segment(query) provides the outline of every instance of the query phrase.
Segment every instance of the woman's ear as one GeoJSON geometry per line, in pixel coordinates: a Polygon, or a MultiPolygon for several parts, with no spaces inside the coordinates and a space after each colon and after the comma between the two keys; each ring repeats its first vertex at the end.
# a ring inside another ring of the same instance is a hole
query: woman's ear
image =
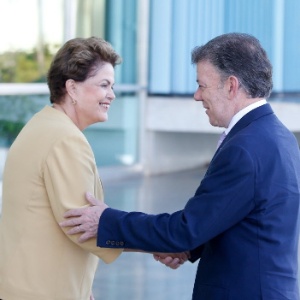
{"type": "Polygon", "coordinates": [[[67,93],[69,94],[71,98],[75,97],[76,91],[76,84],[74,80],[72,79],[68,79],[66,82],[65,86],[66,88],[67,93]]]}

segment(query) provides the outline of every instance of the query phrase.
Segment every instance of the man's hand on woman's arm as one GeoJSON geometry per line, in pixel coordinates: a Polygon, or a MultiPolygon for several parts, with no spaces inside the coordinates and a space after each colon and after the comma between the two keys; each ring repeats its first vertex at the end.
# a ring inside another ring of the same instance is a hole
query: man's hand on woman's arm
{"type": "MultiPolygon", "coordinates": [[[[99,220],[103,212],[108,206],[104,203],[97,200],[94,196],[89,193],[86,193],[86,199],[92,205],[86,207],[74,209],[67,211],[63,216],[68,219],[58,224],[62,227],[71,227],[67,233],[71,235],[74,234],[83,233],[79,238],[79,242],[84,242],[89,239],[97,236],[99,220]]],[[[176,269],[191,257],[189,252],[183,252],[181,253],[153,253],[154,259],[169,267],[173,269],[176,269]]],[[[140,250],[124,249],[124,251],[133,252],[145,252],[140,250]]]]}
{"type": "Polygon", "coordinates": [[[101,202],[95,198],[90,193],[86,193],[86,200],[92,205],[86,207],[74,209],[67,211],[63,216],[68,219],[58,224],[62,227],[72,227],[67,233],[71,235],[79,233],[83,233],[79,238],[78,242],[84,242],[91,238],[97,237],[97,235],[99,220],[101,216],[103,211],[108,207],[105,203],[101,202]]]}

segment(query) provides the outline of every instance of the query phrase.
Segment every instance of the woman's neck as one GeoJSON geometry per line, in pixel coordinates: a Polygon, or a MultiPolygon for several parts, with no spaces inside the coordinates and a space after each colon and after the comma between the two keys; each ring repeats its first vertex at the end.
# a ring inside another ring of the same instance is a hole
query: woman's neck
{"type": "Polygon", "coordinates": [[[60,111],[67,115],[80,130],[82,130],[82,129],[79,125],[79,123],[75,107],[73,106],[69,107],[63,104],[53,103],[52,107],[55,109],[60,111]]]}

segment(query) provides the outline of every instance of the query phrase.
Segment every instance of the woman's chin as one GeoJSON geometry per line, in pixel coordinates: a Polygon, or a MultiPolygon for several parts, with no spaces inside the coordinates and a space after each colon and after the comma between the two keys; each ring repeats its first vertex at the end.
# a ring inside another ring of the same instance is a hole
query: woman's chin
{"type": "Polygon", "coordinates": [[[106,122],[108,119],[108,115],[107,114],[105,115],[102,114],[101,117],[100,117],[98,122],[106,122]]]}

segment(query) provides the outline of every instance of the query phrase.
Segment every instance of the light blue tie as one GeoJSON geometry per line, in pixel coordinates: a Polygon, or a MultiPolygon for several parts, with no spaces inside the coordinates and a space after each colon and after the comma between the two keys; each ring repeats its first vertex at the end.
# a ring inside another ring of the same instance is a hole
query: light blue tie
{"type": "Polygon", "coordinates": [[[220,135],[217,145],[217,150],[219,148],[223,141],[226,137],[225,131],[220,135]]]}

